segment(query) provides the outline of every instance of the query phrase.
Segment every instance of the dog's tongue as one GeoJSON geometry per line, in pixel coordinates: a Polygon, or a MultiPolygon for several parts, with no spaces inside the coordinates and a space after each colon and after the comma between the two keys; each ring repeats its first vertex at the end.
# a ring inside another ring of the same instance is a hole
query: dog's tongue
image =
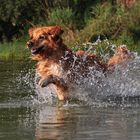
{"type": "Polygon", "coordinates": [[[31,49],[31,53],[34,53],[38,50],[35,49],[31,49]]]}
{"type": "Polygon", "coordinates": [[[35,54],[37,50],[35,49],[31,49],[31,53],[34,54],[35,54]]]}

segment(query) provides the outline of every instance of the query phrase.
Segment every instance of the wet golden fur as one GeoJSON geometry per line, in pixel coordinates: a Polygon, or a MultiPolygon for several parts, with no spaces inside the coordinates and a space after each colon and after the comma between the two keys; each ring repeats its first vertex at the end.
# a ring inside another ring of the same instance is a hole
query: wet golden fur
{"type": "Polygon", "coordinates": [[[126,46],[127,45],[122,45],[120,46],[119,46],[116,50],[114,55],[109,59],[108,64],[108,69],[114,70],[115,66],[118,65],[123,65],[121,64],[125,65],[129,61],[133,59],[134,59],[134,57],[133,53],[128,50],[126,46]]]}

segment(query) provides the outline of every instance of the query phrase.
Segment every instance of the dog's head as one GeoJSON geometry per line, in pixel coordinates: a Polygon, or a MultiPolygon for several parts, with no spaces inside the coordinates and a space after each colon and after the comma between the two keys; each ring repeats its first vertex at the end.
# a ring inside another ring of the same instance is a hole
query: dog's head
{"type": "Polygon", "coordinates": [[[30,39],[27,43],[27,47],[30,49],[33,56],[37,55],[42,56],[48,57],[51,56],[54,52],[58,50],[58,49],[62,44],[61,33],[62,35],[63,31],[60,26],[51,26],[49,27],[38,27],[29,29],[29,33],[30,39]]]}

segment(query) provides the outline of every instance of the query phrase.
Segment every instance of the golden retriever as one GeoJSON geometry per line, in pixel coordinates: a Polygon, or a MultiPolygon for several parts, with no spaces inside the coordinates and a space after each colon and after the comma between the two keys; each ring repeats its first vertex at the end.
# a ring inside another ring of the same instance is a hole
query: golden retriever
{"type": "Polygon", "coordinates": [[[114,65],[120,62],[119,53],[117,56],[113,56],[109,61],[108,64],[103,64],[98,58],[95,54],[87,54],[86,52],[82,51],[78,51],[75,53],[64,44],[61,35],[63,31],[60,26],[51,26],[49,27],[38,27],[29,29],[29,33],[30,39],[27,43],[28,48],[31,50],[32,55],[32,59],[38,61],[36,68],[36,71],[39,76],[38,80],[38,84],[42,87],[45,87],[51,84],[55,85],[56,89],[56,93],[58,97],[59,100],[65,100],[70,97],[69,96],[69,91],[70,85],[76,83],[77,79],[79,79],[82,77],[88,77],[91,69],[92,67],[92,71],[97,71],[106,72],[111,65],[114,65]]]}

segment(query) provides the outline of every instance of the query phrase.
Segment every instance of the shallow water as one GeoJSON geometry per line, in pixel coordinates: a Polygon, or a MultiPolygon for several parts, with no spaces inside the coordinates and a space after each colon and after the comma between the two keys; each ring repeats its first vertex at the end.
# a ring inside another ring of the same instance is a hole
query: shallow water
{"type": "Polygon", "coordinates": [[[60,140],[116,140],[120,139],[125,140],[140,140],[140,106],[139,102],[140,86],[140,68],[139,57],[134,62],[129,65],[126,72],[126,68],[118,68],[113,75],[109,76],[107,79],[103,79],[99,85],[93,86],[93,81],[87,82],[88,84],[79,88],[78,90],[74,92],[80,100],[79,102],[75,100],[70,102],[62,103],[57,101],[53,95],[45,93],[47,89],[36,89],[34,81],[35,74],[34,73],[34,64],[31,62],[0,62],[0,80],[1,78],[0,87],[0,140],[60,140]]]}

